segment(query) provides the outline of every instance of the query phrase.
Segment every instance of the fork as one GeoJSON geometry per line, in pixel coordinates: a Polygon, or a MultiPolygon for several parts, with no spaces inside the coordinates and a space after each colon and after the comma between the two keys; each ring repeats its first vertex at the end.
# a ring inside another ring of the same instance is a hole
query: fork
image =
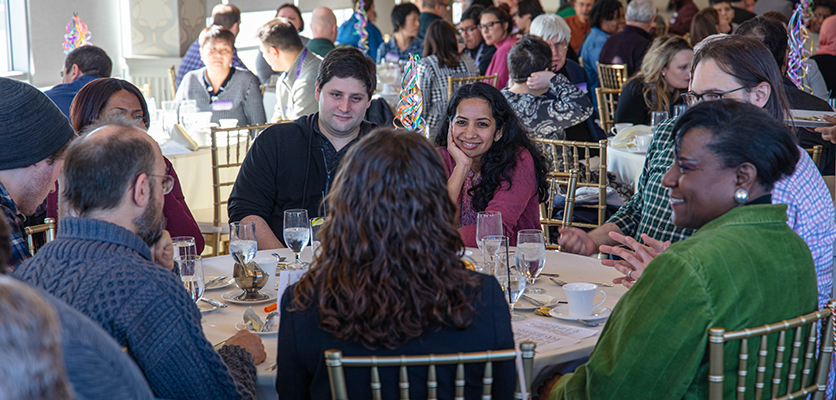
{"type": "Polygon", "coordinates": [[[541,307],[545,305],[544,303],[537,300],[527,295],[523,294],[521,297],[522,299],[527,301],[535,305],[536,306],[541,307]]]}

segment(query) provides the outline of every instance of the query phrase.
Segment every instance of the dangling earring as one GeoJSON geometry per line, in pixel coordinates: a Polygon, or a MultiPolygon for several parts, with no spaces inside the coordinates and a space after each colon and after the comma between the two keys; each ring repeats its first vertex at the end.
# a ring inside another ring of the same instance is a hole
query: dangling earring
{"type": "Polygon", "coordinates": [[[749,199],[749,195],[747,191],[747,190],[741,188],[736,191],[734,195],[734,199],[736,203],[741,204],[747,203],[749,199]]]}

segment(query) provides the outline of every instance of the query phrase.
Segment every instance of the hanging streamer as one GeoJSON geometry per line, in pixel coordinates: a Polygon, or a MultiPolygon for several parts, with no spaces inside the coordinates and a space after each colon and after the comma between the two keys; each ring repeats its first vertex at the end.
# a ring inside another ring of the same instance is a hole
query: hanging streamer
{"type": "Polygon", "coordinates": [[[810,8],[810,0],[802,0],[797,6],[791,17],[787,27],[789,35],[788,42],[789,51],[788,54],[788,64],[787,75],[799,89],[808,93],[812,93],[812,88],[805,84],[803,80],[806,76],[808,72],[808,61],[811,54],[809,49],[805,46],[805,42],[809,40],[809,35],[805,25],[809,20],[811,15],[810,8]]]}
{"type": "Polygon", "coordinates": [[[358,43],[358,47],[362,50],[364,54],[369,54],[368,37],[368,33],[366,29],[367,23],[368,23],[365,8],[365,4],[364,0],[357,0],[357,7],[355,11],[355,15],[358,22],[354,24],[355,32],[360,38],[358,43]]]}
{"type": "Polygon", "coordinates": [[[419,56],[412,54],[406,66],[402,78],[402,88],[398,105],[398,113],[397,118],[402,124],[406,128],[428,136],[424,129],[424,121],[422,116],[423,106],[423,100],[422,95],[418,86],[417,69],[417,64],[420,58],[419,56]]]}
{"type": "Polygon", "coordinates": [[[67,54],[76,48],[91,44],[90,40],[91,34],[88,29],[86,24],[80,20],[78,14],[74,12],[73,17],[66,27],[67,34],[64,36],[65,40],[63,44],[64,53],[67,54]]]}

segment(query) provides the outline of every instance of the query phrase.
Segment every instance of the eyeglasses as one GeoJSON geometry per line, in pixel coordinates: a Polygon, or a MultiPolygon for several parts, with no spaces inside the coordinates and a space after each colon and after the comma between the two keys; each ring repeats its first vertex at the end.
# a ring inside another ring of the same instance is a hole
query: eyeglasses
{"type": "Polygon", "coordinates": [[[495,25],[500,24],[501,22],[497,20],[498,21],[493,21],[478,25],[479,29],[483,31],[492,29],[495,25]]]}
{"type": "Polygon", "coordinates": [[[566,50],[570,44],[566,41],[562,41],[557,43],[551,44],[549,44],[550,48],[554,51],[559,50],[566,50]]]}
{"type": "Polygon", "coordinates": [[[686,103],[690,106],[694,105],[704,100],[708,101],[712,101],[722,99],[726,95],[740,90],[747,89],[746,85],[738,88],[731,90],[719,93],[715,92],[707,92],[700,94],[691,91],[682,94],[682,97],[686,103]]]}
{"type": "Polygon", "coordinates": [[[222,47],[224,48],[220,48],[212,46],[213,47],[206,47],[206,50],[207,54],[211,55],[215,55],[216,54],[222,56],[227,56],[232,54],[232,50],[228,48],[222,47]]]}
{"type": "Polygon", "coordinates": [[[162,178],[163,195],[167,195],[172,191],[174,182],[174,178],[170,175],[161,175],[147,174],[150,176],[158,177],[162,178]]]}
{"type": "Polygon", "coordinates": [[[473,33],[473,32],[478,30],[479,28],[476,26],[468,26],[470,27],[460,28],[456,31],[460,34],[468,34],[473,33]]]}

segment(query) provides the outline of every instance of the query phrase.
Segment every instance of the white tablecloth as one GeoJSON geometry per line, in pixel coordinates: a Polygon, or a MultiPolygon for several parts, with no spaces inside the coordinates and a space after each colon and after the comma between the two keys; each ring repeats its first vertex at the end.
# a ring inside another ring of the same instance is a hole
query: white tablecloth
{"type": "Polygon", "coordinates": [[[626,149],[611,147],[607,147],[607,165],[608,171],[615,174],[617,181],[632,186],[636,191],[639,179],[645,162],[646,154],[632,152],[626,149]]]}
{"type": "MultiPolygon", "coordinates": [[[[559,273],[562,280],[569,282],[589,281],[596,282],[609,282],[620,274],[612,268],[602,266],[598,259],[551,251],[547,251],[547,264],[543,272],[559,273]]],[[[230,304],[227,308],[214,310],[203,315],[203,328],[207,339],[214,344],[226,339],[236,333],[235,323],[241,320],[247,306],[243,305],[230,304]]],[[[554,368],[547,369],[548,366],[565,365],[589,356],[598,339],[597,334],[573,345],[543,354],[536,354],[534,366],[534,377],[543,372],[548,373],[554,368]]],[[[270,366],[276,362],[277,348],[277,334],[262,337],[268,359],[258,367],[257,387],[259,399],[277,399],[275,388],[275,371],[270,371],[270,366]]],[[[204,259],[204,267],[206,276],[219,275],[231,275],[233,262],[230,255],[204,259]]],[[[255,259],[260,265],[275,265],[275,259],[271,254],[276,252],[291,259],[292,255],[288,249],[259,251],[255,259]]],[[[622,285],[610,288],[598,287],[608,295],[604,305],[612,309],[627,290],[622,285]]],[[[534,286],[546,289],[548,294],[559,299],[566,299],[564,291],[543,276],[534,286]]],[[[533,311],[517,311],[530,319],[534,318],[573,326],[584,327],[577,323],[561,321],[551,318],[534,315],[533,311]]],[[[227,288],[206,292],[205,297],[221,301],[221,293],[234,289],[234,285],[227,288]]],[[[275,269],[266,269],[272,276],[263,291],[275,293],[273,274],[275,269]]],[[[259,316],[265,317],[263,308],[272,303],[261,303],[252,306],[259,316]]],[[[301,256],[303,261],[310,261],[310,250],[306,249],[301,256]]],[[[473,249],[477,260],[481,260],[479,249],[473,249]]],[[[604,325],[592,328],[600,332],[604,325]]]]}

